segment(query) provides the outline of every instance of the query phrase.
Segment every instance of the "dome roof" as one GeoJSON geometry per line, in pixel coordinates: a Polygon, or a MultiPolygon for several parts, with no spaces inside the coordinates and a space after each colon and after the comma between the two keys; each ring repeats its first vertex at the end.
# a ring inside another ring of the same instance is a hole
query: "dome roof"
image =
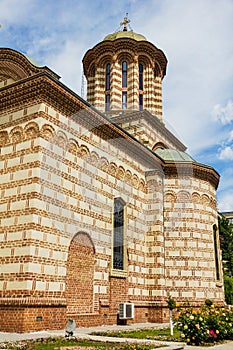
{"type": "Polygon", "coordinates": [[[147,39],[143,35],[136,33],[132,31],[124,30],[122,30],[108,35],[102,40],[104,41],[108,40],[113,41],[120,38],[128,38],[133,39],[137,41],[146,41],[147,39]]]}
{"type": "Polygon", "coordinates": [[[195,162],[195,160],[190,156],[187,153],[173,149],[165,149],[159,148],[154,151],[154,152],[166,162],[195,162]]]}

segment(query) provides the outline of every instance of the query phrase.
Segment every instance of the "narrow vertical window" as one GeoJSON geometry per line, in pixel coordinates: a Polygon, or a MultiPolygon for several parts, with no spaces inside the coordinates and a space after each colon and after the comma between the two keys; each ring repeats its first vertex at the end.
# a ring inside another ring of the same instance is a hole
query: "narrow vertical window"
{"type": "Polygon", "coordinates": [[[143,90],[143,65],[141,64],[139,64],[139,90],[143,90]]]}
{"type": "Polygon", "coordinates": [[[110,64],[109,62],[106,66],[106,77],[105,86],[105,90],[110,90],[110,64]]]}
{"type": "Polygon", "coordinates": [[[143,110],[143,95],[141,94],[139,94],[139,109],[140,111],[143,110]]]}
{"type": "Polygon", "coordinates": [[[109,111],[110,109],[110,94],[106,94],[105,97],[105,111],[109,111]]]}
{"type": "Polygon", "coordinates": [[[128,62],[124,61],[122,63],[122,88],[126,88],[127,86],[127,63],[128,62]]]}
{"type": "Polygon", "coordinates": [[[214,248],[215,261],[216,271],[216,280],[220,280],[220,276],[219,261],[218,249],[217,238],[217,227],[215,224],[213,227],[213,232],[214,248]]]}
{"type": "Polygon", "coordinates": [[[123,200],[119,198],[115,198],[117,199],[114,199],[114,227],[113,248],[113,267],[114,269],[123,270],[124,268],[124,212],[125,204],[123,200]]]}
{"type": "Polygon", "coordinates": [[[122,94],[122,109],[127,109],[127,92],[123,91],[122,94]]]}

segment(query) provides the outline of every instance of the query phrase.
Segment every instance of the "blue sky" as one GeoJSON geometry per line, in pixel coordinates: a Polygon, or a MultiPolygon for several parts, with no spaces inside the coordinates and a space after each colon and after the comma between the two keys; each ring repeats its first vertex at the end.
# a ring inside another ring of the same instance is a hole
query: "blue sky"
{"type": "Polygon", "coordinates": [[[13,48],[30,56],[41,65],[46,65],[61,76],[61,81],[80,95],[82,76],[82,58],[87,50],[103,39],[108,34],[116,31],[127,11],[129,15],[131,28],[136,32],[143,34],[150,41],[159,48],[163,50],[168,60],[167,74],[163,82],[163,102],[164,120],[167,127],[179,137],[188,148],[188,153],[199,162],[213,166],[222,175],[218,191],[218,207],[220,211],[233,211],[233,39],[233,0],[114,0],[110,1],[98,0],[0,0],[0,46],[13,48]]]}

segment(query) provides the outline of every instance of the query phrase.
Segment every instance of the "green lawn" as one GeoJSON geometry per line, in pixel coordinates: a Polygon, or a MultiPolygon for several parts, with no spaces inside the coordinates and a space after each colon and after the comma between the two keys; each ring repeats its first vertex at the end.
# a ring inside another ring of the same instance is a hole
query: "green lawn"
{"type": "Polygon", "coordinates": [[[64,338],[55,338],[41,339],[32,341],[26,340],[28,341],[22,341],[4,345],[0,343],[0,349],[23,350],[83,350],[109,350],[107,349],[116,350],[149,350],[159,348],[159,346],[150,345],[142,344],[128,344],[126,343],[122,344],[101,342],[85,340],[77,338],[70,340],[66,339],[64,338]]]}
{"type": "Polygon", "coordinates": [[[172,341],[182,341],[182,339],[180,336],[180,331],[178,331],[175,327],[174,330],[174,334],[172,337],[170,334],[170,328],[165,328],[161,329],[149,329],[139,330],[119,331],[115,331],[99,332],[95,332],[91,334],[106,336],[117,337],[129,338],[144,339],[154,339],[172,341]]]}

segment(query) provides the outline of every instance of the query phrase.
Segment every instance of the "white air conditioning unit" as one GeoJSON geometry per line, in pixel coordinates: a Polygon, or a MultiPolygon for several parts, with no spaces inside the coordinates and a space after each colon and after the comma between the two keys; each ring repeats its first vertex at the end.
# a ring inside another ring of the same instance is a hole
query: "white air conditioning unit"
{"type": "Polygon", "coordinates": [[[133,319],[134,317],[134,304],[132,303],[127,302],[123,302],[119,304],[119,319],[133,319]]]}

